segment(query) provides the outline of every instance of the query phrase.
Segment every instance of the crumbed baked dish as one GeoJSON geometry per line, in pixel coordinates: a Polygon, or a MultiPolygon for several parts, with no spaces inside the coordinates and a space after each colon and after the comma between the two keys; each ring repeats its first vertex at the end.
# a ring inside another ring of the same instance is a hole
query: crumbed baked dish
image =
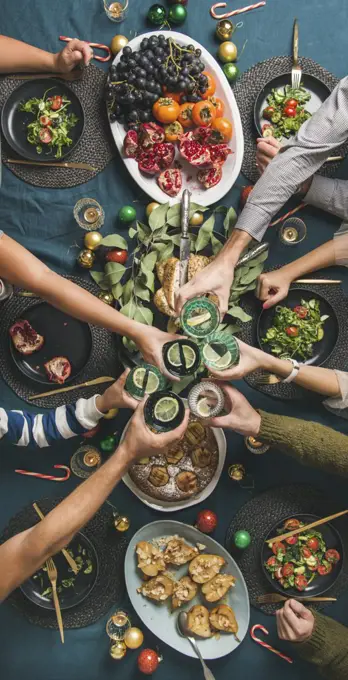
{"type": "Polygon", "coordinates": [[[212,610],[209,615],[209,620],[211,627],[216,630],[234,634],[238,633],[238,626],[233,609],[227,605],[222,604],[212,610]]]}
{"type": "Polygon", "coordinates": [[[138,594],[139,593],[150,599],[154,600],[158,602],[162,602],[166,600],[172,596],[174,588],[174,584],[173,580],[163,574],[160,574],[142,585],[138,590],[138,594]]]}
{"type": "Polygon", "coordinates": [[[151,470],[148,478],[151,484],[156,487],[161,487],[167,484],[169,480],[169,475],[166,466],[152,466],[151,470]]]}
{"type": "Polygon", "coordinates": [[[193,495],[198,492],[198,482],[197,475],[193,472],[186,470],[181,472],[176,476],[175,480],[177,485],[180,490],[186,494],[193,495]]]}
{"type": "Polygon", "coordinates": [[[161,572],[165,570],[165,565],[162,552],[155,546],[147,542],[143,541],[136,544],[136,552],[138,560],[138,568],[142,571],[145,576],[150,577],[156,576],[161,572]]]}
{"type": "Polygon", "coordinates": [[[202,587],[202,593],[207,601],[208,602],[216,602],[226,595],[229,589],[235,585],[236,579],[232,575],[226,574],[218,574],[209,581],[205,583],[202,587]]]}
{"type": "Polygon", "coordinates": [[[179,566],[183,565],[190,561],[199,554],[198,548],[193,548],[185,543],[183,539],[173,539],[169,541],[169,542],[164,553],[164,559],[165,563],[174,565],[179,566]]]}
{"type": "Polygon", "coordinates": [[[172,447],[165,455],[166,461],[167,459],[168,464],[177,465],[181,461],[185,454],[184,449],[179,445],[176,447],[172,447]]]}
{"type": "Polygon", "coordinates": [[[211,461],[212,455],[211,451],[205,447],[195,447],[191,453],[192,462],[195,467],[204,468],[210,465],[211,461]]]}
{"type": "Polygon", "coordinates": [[[189,576],[183,576],[179,581],[174,584],[174,590],[172,598],[172,606],[174,610],[180,607],[184,604],[191,601],[197,594],[198,586],[189,576]]]}
{"type": "Polygon", "coordinates": [[[210,626],[209,617],[209,612],[207,608],[201,605],[195,605],[189,610],[187,617],[187,624],[190,631],[194,634],[200,637],[205,638],[210,638],[212,635],[212,631],[210,626]]]}
{"type": "Polygon", "coordinates": [[[206,554],[201,554],[192,560],[189,565],[189,572],[191,577],[196,583],[203,584],[211,580],[215,575],[219,573],[225,562],[224,558],[218,555],[206,554]]]}
{"type": "Polygon", "coordinates": [[[201,422],[197,421],[189,422],[186,432],[184,436],[184,441],[192,447],[197,446],[202,443],[205,438],[205,428],[201,422]]]}

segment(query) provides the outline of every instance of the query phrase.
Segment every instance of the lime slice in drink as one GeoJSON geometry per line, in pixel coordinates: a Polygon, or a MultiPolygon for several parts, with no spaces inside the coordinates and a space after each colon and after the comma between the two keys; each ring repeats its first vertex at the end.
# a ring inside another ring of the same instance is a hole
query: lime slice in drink
{"type": "Polygon", "coordinates": [[[222,358],[213,348],[210,344],[206,344],[203,348],[203,356],[206,361],[214,364],[222,358]]]}
{"type": "MultiPolygon", "coordinates": [[[[148,394],[152,394],[158,389],[159,385],[159,379],[157,375],[153,372],[149,371],[145,393],[148,394]]],[[[146,369],[142,367],[138,367],[134,372],[133,377],[134,385],[138,388],[142,390],[146,372],[146,369]]]]}
{"type": "MultiPolygon", "coordinates": [[[[176,367],[182,365],[180,353],[179,343],[174,343],[170,348],[168,352],[168,360],[171,365],[176,367]]],[[[185,361],[185,365],[186,369],[190,369],[195,362],[196,358],[196,354],[193,348],[188,345],[182,345],[182,350],[185,361]]]]}
{"type": "Polygon", "coordinates": [[[195,327],[203,324],[211,319],[211,313],[208,311],[196,316],[194,316],[187,320],[187,325],[190,327],[195,327]]]}
{"type": "Polygon", "coordinates": [[[228,367],[229,367],[232,361],[231,353],[232,352],[228,351],[216,361],[215,362],[215,367],[219,370],[223,370],[228,367]]]}
{"type": "Polygon", "coordinates": [[[204,398],[199,399],[197,403],[197,413],[202,417],[209,417],[211,413],[211,407],[209,403],[209,399],[206,397],[202,397],[204,398]]]}
{"type": "Polygon", "coordinates": [[[158,421],[163,422],[169,422],[175,419],[179,411],[179,404],[177,400],[172,397],[166,397],[161,398],[156,404],[154,410],[154,416],[158,421]]]}
{"type": "Polygon", "coordinates": [[[181,366],[181,360],[180,356],[179,343],[175,342],[169,349],[168,354],[168,359],[169,363],[173,366],[181,366]]]}

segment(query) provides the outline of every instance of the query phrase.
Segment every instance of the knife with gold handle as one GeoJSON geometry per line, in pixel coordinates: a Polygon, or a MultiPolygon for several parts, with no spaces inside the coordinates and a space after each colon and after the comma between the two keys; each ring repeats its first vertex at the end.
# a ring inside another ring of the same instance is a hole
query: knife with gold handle
{"type": "Polygon", "coordinates": [[[108,382],[115,382],[116,378],[108,376],[104,376],[76,385],[69,386],[50,391],[43,393],[31,395],[27,400],[32,400],[70,391],[76,390],[82,388],[100,384],[108,382]]]}
{"type": "Polygon", "coordinates": [[[55,167],[62,168],[83,169],[91,171],[97,171],[97,169],[89,164],[84,162],[39,162],[31,161],[20,159],[8,159],[4,159],[4,163],[23,165],[42,167],[55,167]]]}

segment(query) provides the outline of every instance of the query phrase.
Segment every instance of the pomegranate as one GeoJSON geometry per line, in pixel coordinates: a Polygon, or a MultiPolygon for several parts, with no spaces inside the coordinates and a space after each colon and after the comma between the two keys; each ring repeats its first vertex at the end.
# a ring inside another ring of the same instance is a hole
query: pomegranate
{"type": "Polygon", "coordinates": [[[160,167],[158,163],[158,159],[156,154],[152,150],[148,150],[142,152],[138,158],[139,170],[145,173],[150,175],[154,175],[160,172],[160,167]]]}
{"type": "Polygon", "coordinates": [[[27,320],[18,320],[9,330],[12,341],[17,351],[25,355],[30,355],[39,350],[40,350],[44,343],[44,337],[40,335],[35,331],[27,320]]]}
{"type": "Polygon", "coordinates": [[[197,175],[197,179],[203,184],[206,189],[212,188],[220,182],[222,178],[222,169],[220,165],[217,165],[211,168],[200,170],[197,175]]]}
{"type": "Polygon", "coordinates": [[[232,153],[231,149],[229,148],[227,144],[216,144],[209,146],[209,150],[211,158],[212,164],[224,164],[228,156],[228,155],[232,153]]]}
{"type": "Polygon", "coordinates": [[[162,127],[161,127],[155,123],[151,122],[142,124],[139,133],[139,140],[140,146],[144,149],[151,149],[155,143],[160,143],[164,142],[165,138],[165,133],[162,127]]]}
{"type": "Polygon", "coordinates": [[[176,196],[182,188],[182,177],[180,169],[172,169],[165,169],[159,176],[157,180],[160,187],[165,193],[172,197],[176,196]]]}
{"type": "Polygon", "coordinates": [[[180,145],[180,152],[183,157],[192,165],[196,167],[208,167],[211,163],[210,153],[208,147],[203,145],[196,141],[192,141],[184,140],[180,145]]]}
{"type": "Polygon", "coordinates": [[[211,143],[211,140],[213,132],[210,127],[199,127],[195,129],[193,133],[194,139],[204,145],[211,143]]]}
{"type": "Polygon", "coordinates": [[[55,357],[44,364],[45,369],[49,380],[56,383],[63,384],[71,374],[71,365],[67,357],[59,356],[55,357]]]}
{"type": "Polygon", "coordinates": [[[129,130],[126,135],[124,142],[124,149],[125,155],[129,158],[136,158],[139,149],[139,145],[138,134],[135,130],[129,130]]]}
{"type": "Polygon", "coordinates": [[[244,207],[250,194],[253,189],[253,186],[251,185],[243,187],[243,188],[240,195],[240,204],[242,208],[244,207]]]}
{"type": "Polygon", "coordinates": [[[175,149],[174,144],[170,143],[156,143],[153,148],[153,152],[156,156],[157,162],[161,169],[169,168],[172,163],[174,159],[175,153],[175,149]]]}

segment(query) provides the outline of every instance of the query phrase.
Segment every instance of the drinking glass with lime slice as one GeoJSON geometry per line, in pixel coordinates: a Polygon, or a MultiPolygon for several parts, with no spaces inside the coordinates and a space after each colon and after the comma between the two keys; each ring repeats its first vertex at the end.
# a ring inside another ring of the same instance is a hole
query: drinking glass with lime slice
{"type": "Polygon", "coordinates": [[[192,388],[188,395],[188,404],[192,413],[198,417],[203,418],[210,418],[221,414],[224,407],[224,392],[215,383],[208,381],[203,381],[192,388]]]}
{"type": "Polygon", "coordinates": [[[158,368],[149,364],[143,363],[133,368],[127,377],[125,388],[128,393],[136,399],[140,400],[144,398],[144,396],[152,394],[159,390],[163,390],[166,386],[167,382],[165,378],[158,369],[158,368]]]}
{"type": "Polygon", "coordinates": [[[198,297],[187,301],[182,309],[180,319],[182,328],[187,335],[196,338],[204,338],[214,332],[215,332],[219,325],[220,321],[220,312],[218,307],[213,301],[206,297],[198,297]]]}
{"type": "Polygon", "coordinates": [[[176,377],[184,377],[194,374],[199,368],[201,357],[198,345],[189,339],[177,339],[179,340],[167,343],[163,347],[163,358],[165,366],[169,373],[176,377]]]}
{"type": "Polygon", "coordinates": [[[156,432],[167,432],[176,428],[181,424],[185,416],[185,408],[184,403],[180,397],[174,393],[169,391],[161,391],[150,395],[146,402],[144,412],[145,421],[149,428],[156,432]]]}
{"type": "Polygon", "coordinates": [[[207,367],[212,368],[219,371],[223,371],[239,363],[240,355],[239,345],[235,337],[225,332],[217,332],[212,334],[207,338],[202,350],[202,357],[204,362],[207,367]]]}

